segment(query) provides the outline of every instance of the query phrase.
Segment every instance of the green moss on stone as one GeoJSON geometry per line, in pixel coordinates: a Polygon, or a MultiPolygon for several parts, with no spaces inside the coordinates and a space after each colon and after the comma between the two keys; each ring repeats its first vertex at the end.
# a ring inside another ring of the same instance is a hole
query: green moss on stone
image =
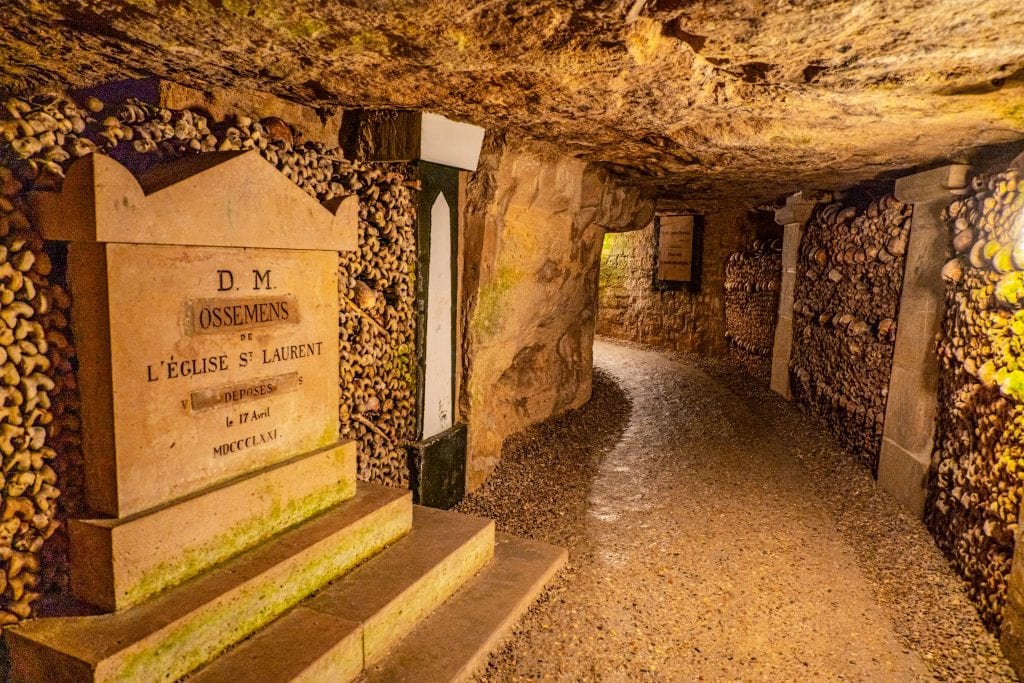
{"type": "Polygon", "coordinates": [[[283,20],[283,15],[281,10],[275,3],[264,0],[255,0],[251,11],[251,15],[265,24],[271,26],[280,24],[283,20]]]}
{"type": "Polygon", "coordinates": [[[228,11],[238,16],[245,17],[250,13],[251,6],[248,0],[222,0],[222,6],[228,11]]]}
{"type": "Polygon", "coordinates": [[[447,37],[460,52],[466,51],[469,46],[470,40],[469,36],[462,30],[454,28],[450,28],[446,32],[447,37]]]}
{"type": "Polygon", "coordinates": [[[494,534],[482,530],[465,545],[427,573],[411,590],[403,596],[402,604],[395,608],[383,611],[374,619],[365,623],[364,638],[366,655],[371,661],[414,628],[423,618],[451,596],[469,578],[490,561],[494,553],[494,534]]]}
{"type": "Polygon", "coordinates": [[[352,46],[363,51],[373,52],[382,55],[386,55],[390,54],[390,42],[387,37],[379,31],[373,30],[367,30],[355,34],[350,37],[349,41],[352,46]]]}
{"type": "Polygon", "coordinates": [[[510,267],[501,267],[498,271],[493,281],[482,286],[480,292],[476,308],[473,315],[471,326],[474,332],[483,336],[492,336],[500,329],[504,310],[508,304],[508,300],[515,286],[522,278],[522,273],[510,267]]]}
{"type": "Polygon", "coordinates": [[[1019,103],[1006,109],[1004,116],[1007,120],[1011,122],[1015,127],[1024,129],[1024,103],[1019,103]]]}
{"type": "Polygon", "coordinates": [[[225,649],[262,627],[335,578],[355,567],[401,536],[407,529],[406,518],[394,511],[397,501],[378,511],[383,518],[376,514],[365,517],[356,529],[333,539],[333,547],[327,547],[322,543],[308,549],[302,564],[269,571],[253,584],[241,589],[228,600],[221,600],[200,611],[202,616],[192,617],[168,632],[155,634],[160,643],[152,648],[145,640],[123,656],[111,670],[97,676],[97,680],[161,680],[180,677],[209,661],[225,649]]]}
{"type": "Polygon", "coordinates": [[[605,234],[603,242],[601,255],[602,261],[606,259],[615,251],[620,248],[620,244],[626,236],[625,233],[619,233],[609,232],[605,234]]]}
{"type": "Polygon", "coordinates": [[[623,235],[618,233],[607,233],[604,239],[601,255],[599,277],[599,289],[604,290],[624,287],[626,279],[626,268],[620,265],[618,260],[611,257],[617,250],[617,243],[622,239],[623,235]]]}
{"type": "MultiPolygon", "coordinates": [[[[413,362],[407,350],[406,352],[393,355],[393,361],[395,373],[401,377],[408,386],[412,386],[415,382],[415,377],[413,371],[413,362]]],[[[402,345],[407,349],[409,347],[402,345]]]]}
{"type": "Polygon", "coordinates": [[[277,532],[306,520],[332,506],[352,497],[356,493],[353,481],[349,486],[327,486],[309,495],[284,504],[278,493],[268,490],[264,494],[275,499],[268,514],[235,525],[203,546],[186,551],[173,560],[159,564],[143,574],[141,578],[131,586],[124,589],[123,596],[128,604],[137,604],[146,598],[195,576],[214,565],[262,542],[277,532]]]}
{"type": "Polygon", "coordinates": [[[328,27],[326,23],[316,19],[308,17],[292,21],[286,26],[290,33],[299,38],[306,39],[312,39],[324,33],[328,27]]]}
{"type": "Polygon", "coordinates": [[[327,425],[315,441],[316,445],[314,449],[319,448],[325,448],[337,443],[339,438],[339,431],[336,424],[327,425]]]}

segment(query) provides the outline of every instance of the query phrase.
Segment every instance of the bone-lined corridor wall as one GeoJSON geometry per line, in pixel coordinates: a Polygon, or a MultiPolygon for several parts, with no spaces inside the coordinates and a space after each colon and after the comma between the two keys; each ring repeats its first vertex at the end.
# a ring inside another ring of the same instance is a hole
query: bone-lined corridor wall
{"type": "Polygon", "coordinates": [[[779,301],[779,288],[781,284],[781,240],[777,239],[756,240],[748,246],[728,257],[725,269],[725,300],[726,338],[733,350],[752,372],[766,381],[769,375],[779,301]]]}
{"type": "Polygon", "coordinates": [[[793,348],[790,363],[794,395],[828,426],[832,433],[873,472],[877,471],[897,325],[897,309],[901,292],[911,210],[889,194],[860,209],[856,206],[832,203],[819,209],[805,228],[800,244],[794,304],[793,348]]]}
{"type": "MultiPolygon", "coordinates": [[[[947,191],[943,214],[951,259],[940,270],[922,271],[920,251],[912,273],[906,273],[914,212],[928,207],[901,203],[892,195],[847,193],[843,201],[816,205],[810,200],[806,222],[797,224],[791,350],[787,365],[793,398],[834,435],[838,442],[877,477],[883,434],[887,434],[887,401],[893,381],[894,354],[901,316],[922,316],[927,305],[945,308],[938,343],[928,336],[903,340],[914,347],[923,344],[941,370],[937,394],[916,399],[937,405],[932,462],[928,471],[925,522],[948,559],[969,584],[969,592],[987,626],[997,634],[1002,629],[1020,642],[1024,629],[1024,564],[1014,558],[1024,486],[1024,462],[1017,436],[1024,423],[1024,365],[1020,364],[1024,294],[1024,187],[1017,161],[1014,166],[976,175],[966,198],[947,191]],[[901,311],[905,277],[917,278],[917,292],[925,282],[945,281],[945,300],[928,304],[911,298],[911,310],[901,311]]],[[[778,255],[768,242],[756,242],[726,259],[726,335],[735,346],[774,355],[780,347],[764,351],[774,319],[752,299],[773,293],[769,278],[778,255]]],[[[623,287],[610,280],[602,302],[623,287]]],[[[910,419],[896,411],[890,411],[888,419],[910,419]]],[[[673,322],[676,326],[695,325],[694,320],[673,322]]],[[[892,469],[886,476],[911,476],[892,469]]],[[[928,219],[920,216],[922,231],[928,219]]]]}
{"type": "MultiPolygon", "coordinates": [[[[938,349],[941,366],[939,408],[933,469],[929,478],[926,522],[938,543],[968,582],[971,594],[988,626],[998,629],[1003,618],[1024,487],[1024,346],[1024,188],[1018,168],[976,176],[969,195],[953,201],[944,212],[953,256],[941,272],[946,286],[946,307],[938,349]]],[[[1017,610],[1024,605],[1016,596],[1017,610]]]]}

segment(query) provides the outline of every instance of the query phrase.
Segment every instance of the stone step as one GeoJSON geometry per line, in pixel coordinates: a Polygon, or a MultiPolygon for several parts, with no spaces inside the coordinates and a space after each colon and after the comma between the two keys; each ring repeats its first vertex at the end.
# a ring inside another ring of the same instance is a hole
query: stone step
{"type": "Polygon", "coordinates": [[[171,590],[137,606],[113,614],[35,619],[5,630],[11,658],[11,681],[148,681],[175,680],[203,664],[267,624],[311,594],[404,536],[411,527],[411,493],[372,485],[360,484],[355,497],[171,590]]]}
{"type": "Polygon", "coordinates": [[[387,653],[381,662],[367,670],[363,680],[369,683],[431,682],[465,681],[485,663],[488,656],[536,599],[545,586],[568,559],[566,549],[505,534],[497,534],[494,558],[488,567],[456,593],[439,609],[387,653]]]}
{"type": "Polygon", "coordinates": [[[238,683],[252,678],[255,671],[260,683],[280,683],[293,681],[330,683],[353,680],[361,673],[363,666],[362,624],[299,606],[252,637],[187,678],[190,683],[238,683]]]}
{"type": "Polygon", "coordinates": [[[413,529],[407,537],[379,557],[338,580],[305,605],[311,609],[362,623],[364,634],[364,664],[368,666],[376,662],[392,644],[400,639],[449,597],[494,557],[494,523],[490,520],[414,505],[413,529]]]}
{"type": "Polygon", "coordinates": [[[259,671],[260,683],[283,683],[287,681],[347,681],[357,676],[367,662],[374,662],[489,562],[494,550],[494,524],[488,520],[414,505],[412,529],[408,535],[360,567],[341,578],[260,633],[189,677],[190,683],[233,683],[259,671]],[[340,635],[327,634],[329,628],[340,635]]]}
{"type": "Polygon", "coordinates": [[[111,612],[125,609],[269,539],[276,533],[312,517],[356,495],[356,444],[350,441],[296,457],[147,512],[120,519],[70,520],[69,527],[71,554],[75,559],[71,569],[71,587],[77,598],[111,612]]]}

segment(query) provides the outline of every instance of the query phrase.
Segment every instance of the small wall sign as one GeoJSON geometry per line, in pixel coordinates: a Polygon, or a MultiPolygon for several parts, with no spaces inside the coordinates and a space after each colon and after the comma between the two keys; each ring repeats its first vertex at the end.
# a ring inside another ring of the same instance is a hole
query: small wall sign
{"type": "Polygon", "coordinates": [[[657,289],[666,290],[687,288],[694,292],[699,291],[702,238],[702,226],[699,216],[689,215],[665,215],[655,216],[655,272],[654,285],[657,289]]]}

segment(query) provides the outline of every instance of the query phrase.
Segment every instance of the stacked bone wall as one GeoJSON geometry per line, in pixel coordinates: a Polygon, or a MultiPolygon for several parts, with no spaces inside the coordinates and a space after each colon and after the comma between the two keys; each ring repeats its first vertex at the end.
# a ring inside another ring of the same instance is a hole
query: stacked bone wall
{"type": "Polygon", "coordinates": [[[7,168],[0,168],[0,180],[3,184],[0,206],[0,391],[0,452],[2,456],[2,503],[0,515],[0,624],[6,625],[31,615],[33,606],[52,574],[42,560],[45,543],[58,529],[57,499],[60,495],[59,473],[65,468],[53,446],[69,443],[74,457],[77,423],[77,403],[68,390],[74,382],[63,374],[70,369],[70,345],[66,332],[69,300],[63,288],[49,282],[51,263],[28,219],[22,191],[24,186],[7,168]]]}
{"type": "Polygon", "coordinates": [[[414,274],[416,261],[415,238],[415,211],[408,168],[373,168],[359,164],[347,164],[346,183],[360,196],[358,251],[341,254],[339,287],[341,336],[340,351],[341,410],[342,438],[358,439],[358,472],[361,480],[405,488],[409,486],[409,468],[404,444],[415,440],[415,351],[414,274]]]}
{"type": "Polygon", "coordinates": [[[794,396],[826,424],[835,437],[876,474],[883,429],[896,332],[897,309],[901,290],[912,208],[889,195],[870,203],[865,210],[836,203],[819,208],[804,229],[800,244],[795,287],[793,343],[790,367],[794,396]]]}
{"type": "Polygon", "coordinates": [[[725,310],[726,338],[735,353],[755,369],[756,376],[766,378],[770,375],[770,367],[781,280],[781,240],[756,240],[751,245],[729,256],[725,269],[725,310]]]}
{"type": "Polygon", "coordinates": [[[339,254],[339,297],[342,437],[358,439],[359,478],[402,487],[408,486],[407,462],[400,444],[414,436],[413,372],[414,318],[414,182],[407,167],[355,163],[318,143],[303,142],[292,127],[276,117],[260,120],[245,112],[218,123],[195,111],[160,107],[134,100],[105,104],[93,98],[78,104],[58,94],[25,99],[9,98],[0,112],[0,383],[0,452],[3,458],[0,504],[0,625],[31,616],[41,595],[60,596],[67,588],[66,541],[60,521],[83,513],[81,436],[69,296],[63,282],[61,248],[43,242],[26,209],[26,192],[59,188],[66,167],[77,158],[92,153],[108,154],[136,172],[181,155],[253,148],[307,193],[326,203],[354,193],[359,197],[359,252],[339,254]]]}
{"type": "Polygon", "coordinates": [[[988,627],[999,629],[1005,603],[1021,500],[1024,496],[1024,270],[1024,188],[1017,170],[976,178],[970,194],[953,202],[944,213],[950,229],[951,245],[955,254],[942,271],[946,290],[946,308],[938,348],[941,369],[936,437],[925,518],[939,545],[969,584],[969,591],[988,627]]]}

